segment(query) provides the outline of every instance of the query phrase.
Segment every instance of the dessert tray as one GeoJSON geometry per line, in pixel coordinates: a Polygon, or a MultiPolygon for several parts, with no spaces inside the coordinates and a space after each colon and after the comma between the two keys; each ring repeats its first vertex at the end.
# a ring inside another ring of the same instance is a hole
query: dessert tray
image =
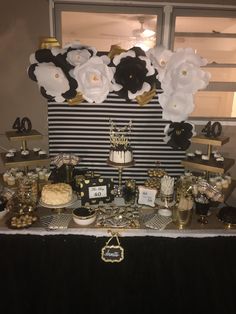
{"type": "Polygon", "coordinates": [[[41,225],[48,231],[59,230],[63,230],[67,229],[70,222],[72,218],[72,214],[60,213],[62,214],[55,214],[44,216],[41,217],[40,220],[41,225]]]}
{"type": "Polygon", "coordinates": [[[37,215],[33,213],[26,213],[20,214],[16,213],[13,215],[8,219],[7,218],[6,224],[9,229],[23,229],[31,227],[34,223],[38,221],[39,219],[37,215]]]}
{"type": "Polygon", "coordinates": [[[57,205],[52,205],[44,203],[40,198],[39,202],[39,206],[45,207],[47,208],[58,209],[68,207],[74,204],[77,200],[78,199],[76,194],[73,194],[71,201],[63,204],[57,205]]]}

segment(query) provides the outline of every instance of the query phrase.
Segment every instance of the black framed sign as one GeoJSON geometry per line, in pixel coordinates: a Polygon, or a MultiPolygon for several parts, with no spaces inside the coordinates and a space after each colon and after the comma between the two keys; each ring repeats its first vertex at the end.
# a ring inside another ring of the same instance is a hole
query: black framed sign
{"type": "Polygon", "coordinates": [[[107,203],[112,202],[114,199],[114,186],[113,179],[105,178],[89,178],[91,179],[86,179],[81,182],[80,185],[80,189],[81,201],[82,205],[92,204],[107,203]]]}

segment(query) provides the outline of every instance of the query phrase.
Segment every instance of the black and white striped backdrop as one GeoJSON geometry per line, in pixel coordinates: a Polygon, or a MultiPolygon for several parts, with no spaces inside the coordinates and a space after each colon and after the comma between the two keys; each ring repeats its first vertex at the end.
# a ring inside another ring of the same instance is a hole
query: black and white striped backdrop
{"type": "Polygon", "coordinates": [[[135,161],[135,165],[129,168],[124,169],[123,174],[123,179],[132,178],[136,180],[139,184],[144,182],[147,177],[147,170],[155,167],[155,162],[160,161],[162,167],[172,176],[178,176],[184,171],[180,161],[185,157],[185,151],[175,151],[163,142],[164,132],[167,121],[162,120],[162,110],[158,102],[158,95],[148,104],[144,106],[140,106],[135,102],[128,102],[111,93],[103,103],[99,104],[82,103],[74,106],[70,106],[66,103],[48,103],[49,150],[51,158],[59,153],[73,153],[81,157],[80,167],[85,167],[100,173],[104,177],[113,177],[116,182],[118,178],[118,170],[108,165],[107,160],[109,153],[110,142],[109,135],[110,128],[109,119],[112,119],[118,127],[122,127],[132,120],[131,144],[133,151],[135,161]]]}

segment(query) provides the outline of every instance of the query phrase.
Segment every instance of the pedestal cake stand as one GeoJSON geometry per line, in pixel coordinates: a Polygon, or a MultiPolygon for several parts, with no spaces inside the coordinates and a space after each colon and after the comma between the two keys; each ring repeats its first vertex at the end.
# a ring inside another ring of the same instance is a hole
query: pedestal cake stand
{"type": "Polygon", "coordinates": [[[125,168],[132,167],[134,164],[135,163],[134,160],[132,162],[126,163],[117,163],[113,162],[108,159],[107,162],[108,165],[118,169],[118,183],[117,196],[120,197],[122,196],[122,177],[123,169],[125,168]]]}

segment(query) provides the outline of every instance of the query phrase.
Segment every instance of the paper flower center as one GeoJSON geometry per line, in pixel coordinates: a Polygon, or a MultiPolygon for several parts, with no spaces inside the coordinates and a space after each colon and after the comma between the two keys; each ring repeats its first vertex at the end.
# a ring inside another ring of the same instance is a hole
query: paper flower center
{"type": "Polygon", "coordinates": [[[164,67],[166,63],[165,60],[161,59],[160,61],[160,65],[164,67]]]}

